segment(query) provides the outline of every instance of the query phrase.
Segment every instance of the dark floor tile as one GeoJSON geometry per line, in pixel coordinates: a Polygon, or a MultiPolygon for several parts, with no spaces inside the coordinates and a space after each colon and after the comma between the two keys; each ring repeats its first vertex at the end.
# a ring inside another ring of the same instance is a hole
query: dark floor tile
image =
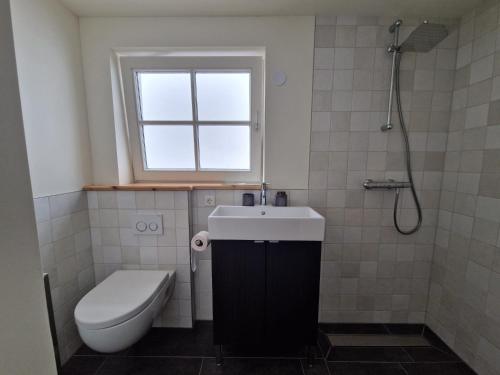
{"type": "Polygon", "coordinates": [[[337,362],[413,362],[412,358],[401,348],[397,347],[333,347],[328,357],[328,361],[337,362]]]}
{"type": "Polygon", "coordinates": [[[437,334],[432,331],[429,327],[425,326],[424,330],[423,335],[429,342],[431,345],[449,353],[453,353],[453,352],[445,342],[441,340],[437,334]]]}
{"type": "Polygon", "coordinates": [[[390,334],[401,335],[420,335],[422,334],[424,329],[424,325],[422,324],[401,324],[391,323],[389,324],[385,324],[386,328],[390,334]]]}
{"type": "Polygon", "coordinates": [[[129,349],[127,355],[140,356],[202,356],[215,357],[215,351],[213,341],[212,324],[197,322],[195,329],[167,328],[154,328],[143,338],[129,349]]]}
{"type": "Polygon", "coordinates": [[[320,331],[318,334],[318,348],[321,355],[325,358],[328,356],[328,353],[331,347],[331,343],[326,334],[320,331]]]}
{"type": "Polygon", "coordinates": [[[355,363],[329,363],[328,366],[332,375],[406,375],[405,371],[399,364],[395,364],[355,363]]]}
{"type": "Polygon", "coordinates": [[[97,352],[90,348],[84,344],[82,344],[82,345],[77,351],[74,355],[75,356],[124,356],[128,353],[128,349],[121,351],[113,353],[103,353],[97,352]]]}
{"type": "Polygon", "coordinates": [[[452,353],[448,352],[432,347],[405,347],[404,349],[410,356],[416,362],[461,362],[461,359],[456,355],[452,353]]]}
{"type": "Polygon", "coordinates": [[[262,359],[246,358],[242,359],[230,358],[225,358],[223,366],[217,366],[215,359],[204,359],[200,375],[214,375],[219,374],[236,375],[303,375],[300,360],[294,359],[262,359]]]}
{"type": "Polygon", "coordinates": [[[329,374],[326,362],[322,359],[317,359],[319,360],[314,360],[311,367],[308,366],[307,360],[301,360],[302,367],[304,372],[304,375],[329,375],[329,374]]]}
{"type": "Polygon", "coordinates": [[[408,375],[475,375],[475,372],[470,369],[466,364],[462,363],[417,363],[413,364],[402,364],[408,375]]]}
{"type": "Polygon", "coordinates": [[[327,334],[331,333],[342,334],[389,334],[384,324],[369,323],[365,324],[349,323],[321,323],[319,326],[321,331],[327,334]]]}
{"type": "MultiPolygon", "coordinates": [[[[305,358],[307,355],[306,346],[288,346],[284,343],[281,344],[278,343],[267,346],[259,345],[240,345],[236,346],[232,345],[223,345],[223,354],[227,357],[275,357],[298,358],[305,358]]],[[[317,347],[312,347],[311,350],[315,358],[318,357],[322,357],[317,347]]]]}
{"type": "Polygon", "coordinates": [[[105,357],[101,356],[93,356],[77,357],[73,356],[66,363],[62,368],[61,375],[94,375],[99,367],[101,366],[105,359],[105,357]]]}
{"type": "Polygon", "coordinates": [[[95,375],[156,375],[160,374],[177,375],[199,375],[202,359],[196,358],[171,358],[149,357],[108,357],[95,375]]]}

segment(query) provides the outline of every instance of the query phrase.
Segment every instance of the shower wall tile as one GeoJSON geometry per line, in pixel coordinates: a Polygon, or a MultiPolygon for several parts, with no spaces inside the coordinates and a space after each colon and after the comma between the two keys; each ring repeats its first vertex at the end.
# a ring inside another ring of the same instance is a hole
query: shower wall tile
{"type": "Polygon", "coordinates": [[[34,203],[42,268],[43,272],[49,274],[50,287],[61,359],[64,363],[82,344],[74,321],[73,312],[77,303],[95,284],[88,209],[86,192],[78,191],[69,193],[37,198],[34,199],[34,203]]]}
{"type": "Polygon", "coordinates": [[[500,197],[498,193],[500,180],[500,133],[496,130],[500,122],[500,114],[498,105],[500,81],[498,63],[499,1],[490,1],[462,19],[459,26],[459,43],[450,127],[445,158],[444,172],[437,233],[430,283],[430,290],[426,323],[479,374],[500,374],[500,344],[497,333],[500,328],[500,323],[497,306],[499,274],[498,262],[500,251],[498,237],[500,221],[500,197]]]}
{"type": "Polygon", "coordinates": [[[192,327],[193,318],[192,309],[183,308],[187,305],[191,306],[191,282],[189,242],[190,238],[189,227],[189,192],[153,191],[135,191],[99,192],[92,191],[88,193],[90,230],[96,282],[100,282],[116,270],[123,269],[176,269],[176,284],[174,293],[161,314],[155,322],[155,326],[174,327],[192,327]],[[137,213],[162,215],[163,221],[163,235],[137,235],[132,232],[130,221],[130,216],[137,213]]]}
{"type": "MultiPolygon", "coordinates": [[[[396,113],[391,117],[395,128],[389,133],[380,132],[380,126],[386,121],[387,115],[391,60],[385,49],[392,42],[385,19],[339,16],[335,26],[331,25],[330,36],[336,35],[326,48],[316,43],[315,56],[321,56],[320,64],[315,66],[314,76],[333,77],[333,85],[326,82],[321,88],[313,87],[315,97],[331,98],[331,106],[313,107],[308,204],[325,214],[327,221],[321,276],[320,320],[324,322],[424,322],[431,264],[445,158],[452,100],[455,107],[464,107],[467,102],[467,93],[453,97],[458,32],[453,33],[435,49],[427,53],[406,53],[401,60],[401,96],[406,123],[409,129],[415,180],[424,211],[424,224],[419,232],[410,236],[397,234],[392,222],[393,192],[365,191],[362,187],[362,181],[367,178],[380,179],[389,178],[406,179],[402,139],[396,113]]],[[[407,229],[415,223],[415,206],[406,190],[401,200],[400,221],[407,229]]],[[[488,108],[471,113],[471,122],[486,122],[488,108]]],[[[464,170],[478,170],[480,156],[474,154],[474,160],[462,162],[464,170]]],[[[416,20],[402,24],[402,39],[418,24],[416,20]]],[[[454,224],[472,232],[473,228],[468,220],[457,217],[454,224]]],[[[472,53],[472,45],[469,53],[464,49],[461,55],[462,65],[472,53]]],[[[482,45],[475,48],[481,51],[488,48],[482,45]]],[[[466,85],[471,79],[467,76],[466,85]]]]}

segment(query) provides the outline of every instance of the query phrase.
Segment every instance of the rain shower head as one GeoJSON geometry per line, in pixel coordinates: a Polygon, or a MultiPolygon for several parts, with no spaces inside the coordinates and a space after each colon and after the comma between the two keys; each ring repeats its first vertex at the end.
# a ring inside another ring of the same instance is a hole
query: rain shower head
{"type": "Polygon", "coordinates": [[[445,25],[439,24],[429,23],[426,21],[417,27],[400,46],[400,52],[428,52],[444,39],[445,39],[448,34],[448,30],[445,25]]]}

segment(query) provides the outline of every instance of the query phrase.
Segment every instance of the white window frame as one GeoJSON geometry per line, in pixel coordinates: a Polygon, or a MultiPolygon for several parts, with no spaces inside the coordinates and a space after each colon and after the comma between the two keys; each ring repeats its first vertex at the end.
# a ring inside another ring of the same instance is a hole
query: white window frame
{"type": "Polygon", "coordinates": [[[262,168],[264,124],[263,61],[261,56],[224,56],[210,57],[202,56],[176,57],[168,56],[146,57],[120,57],[120,66],[126,115],[128,127],[130,149],[135,181],[149,181],[238,182],[257,182],[261,180],[262,168]],[[139,114],[140,108],[137,78],[137,73],[147,71],[166,72],[171,71],[190,72],[193,106],[196,106],[196,94],[193,76],[197,72],[215,71],[220,72],[247,71],[251,73],[250,112],[251,117],[249,122],[233,121],[199,121],[193,113],[193,121],[142,121],[139,114]],[[250,170],[199,169],[198,127],[204,125],[248,125],[250,129],[250,170]],[[144,151],[143,125],[193,125],[196,170],[173,170],[147,169],[144,151]]]}

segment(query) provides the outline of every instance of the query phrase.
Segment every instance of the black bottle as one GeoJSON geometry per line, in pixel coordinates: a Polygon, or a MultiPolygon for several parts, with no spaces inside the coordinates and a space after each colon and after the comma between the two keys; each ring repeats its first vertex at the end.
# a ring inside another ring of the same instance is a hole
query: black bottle
{"type": "Polygon", "coordinates": [[[278,191],[275,198],[275,206],[283,206],[281,207],[287,206],[287,196],[286,192],[282,191],[278,191]]]}
{"type": "Polygon", "coordinates": [[[243,196],[243,206],[254,206],[254,194],[250,193],[244,193],[243,196]]]}

